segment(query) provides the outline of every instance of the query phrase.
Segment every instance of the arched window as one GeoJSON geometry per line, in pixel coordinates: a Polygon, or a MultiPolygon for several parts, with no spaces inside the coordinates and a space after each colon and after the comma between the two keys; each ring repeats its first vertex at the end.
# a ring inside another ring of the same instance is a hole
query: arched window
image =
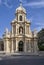
{"type": "Polygon", "coordinates": [[[23,32],[23,27],[20,26],[19,29],[19,33],[22,34],[23,32]]]}
{"type": "Polygon", "coordinates": [[[22,16],[20,14],[20,21],[22,21],[22,16]]]}

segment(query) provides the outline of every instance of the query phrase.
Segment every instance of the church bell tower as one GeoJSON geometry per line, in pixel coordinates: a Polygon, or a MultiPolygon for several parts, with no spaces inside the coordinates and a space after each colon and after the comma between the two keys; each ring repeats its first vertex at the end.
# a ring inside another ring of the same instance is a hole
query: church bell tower
{"type": "Polygon", "coordinates": [[[18,22],[24,22],[26,18],[26,11],[24,7],[23,8],[22,3],[20,3],[20,5],[16,10],[16,18],[18,22]]]}

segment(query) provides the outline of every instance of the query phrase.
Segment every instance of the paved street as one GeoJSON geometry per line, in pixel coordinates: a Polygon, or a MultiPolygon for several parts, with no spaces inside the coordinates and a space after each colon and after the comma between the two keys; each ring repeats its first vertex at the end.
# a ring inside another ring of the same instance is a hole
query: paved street
{"type": "Polygon", "coordinates": [[[0,65],[44,65],[44,56],[6,56],[4,57],[0,57],[3,59],[0,59],[0,65]]]}

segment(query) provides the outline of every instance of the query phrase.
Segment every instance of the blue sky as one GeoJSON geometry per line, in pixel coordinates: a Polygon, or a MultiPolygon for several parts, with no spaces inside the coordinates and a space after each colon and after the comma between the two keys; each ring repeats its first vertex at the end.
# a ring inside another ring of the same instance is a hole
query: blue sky
{"type": "Polygon", "coordinates": [[[19,6],[20,2],[21,1],[22,1],[22,3],[25,9],[26,9],[27,15],[27,20],[28,18],[31,22],[31,30],[37,29],[37,31],[42,30],[40,29],[44,28],[44,0],[4,0],[0,0],[0,37],[2,37],[3,33],[4,33],[6,28],[8,28],[10,32],[11,28],[11,23],[10,25],[11,21],[15,18],[15,12],[17,7],[19,6]]]}

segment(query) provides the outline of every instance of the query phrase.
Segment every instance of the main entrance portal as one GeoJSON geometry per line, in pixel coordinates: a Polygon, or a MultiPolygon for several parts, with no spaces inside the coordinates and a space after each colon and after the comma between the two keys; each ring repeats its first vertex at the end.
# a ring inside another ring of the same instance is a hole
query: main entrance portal
{"type": "Polygon", "coordinates": [[[23,50],[23,43],[24,45],[23,41],[20,41],[18,45],[18,50],[22,52],[23,50]]]}

